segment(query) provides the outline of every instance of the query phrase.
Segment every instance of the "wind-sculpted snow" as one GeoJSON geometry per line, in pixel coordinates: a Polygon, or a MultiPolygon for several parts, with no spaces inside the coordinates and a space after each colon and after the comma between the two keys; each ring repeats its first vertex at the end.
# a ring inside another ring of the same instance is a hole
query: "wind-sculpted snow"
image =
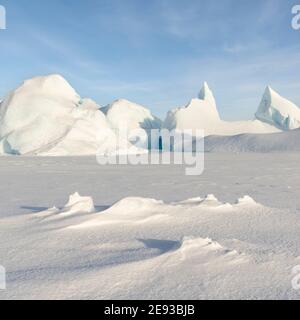
{"type": "Polygon", "coordinates": [[[0,299],[198,299],[299,299],[299,292],[292,288],[292,269],[300,263],[300,245],[299,230],[300,224],[298,191],[299,187],[297,155],[213,155],[208,154],[206,170],[202,177],[185,177],[178,168],[142,168],[98,167],[94,158],[45,158],[9,157],[0,159],[1,180],[0,185],[0,251],[1,263],[7,270],[7,290],[0,292],[0,299]],[[74,194],[67,201],[67,195],[75,190],[91,197],[74,194]]]}
{"type": "Polygon", "coordinates": [[[93,213],[96,211],[94,205],[93,199],[90,197],[83,197],[78,194],[77,192],[72,195],[70,195],[69,200],[65,205],[63,208],[59,209],[55,207],[50,208],[37,214],[36,216],[42,218],[59,218],[76,215],[79,214],[86,214],[93,213]]]}
{"type": "Polygon", "coordinates": [[[203,198],[195,198],[169,204],[165,204],[164,202],[153,199],[141,198],[126,198],[118,202],[106,210],[99,213],[97,217],[93,217],[92,220],[88,221],[76,226],[76,225],[70,228],[80,228],[93,227],[115,223],[123,224],[126,223],[145,223],[156,220],[161,221],[169,219],[174,215],[177,215],[179,211],[183,211],[192,209],[203,210],[208,210],[212,209],[221,211],[226,210],[232,210],[238,207],[244,206],[245,208],[259,206],[251,197],[247,196],[237,200],[236,204],[222,203],[213,195],[208,195],[203,198]]]}
{"type": "Polygon", "coordinates": [[[268,86],[266,89],[259,107],[256,113],[256,118],[260,120],[268,123],[274,125],[283,130],[290,130],[295,129],[300,127],[300,110],[298,106],[286,99],[282,97],[276,92],[268,86]]]}

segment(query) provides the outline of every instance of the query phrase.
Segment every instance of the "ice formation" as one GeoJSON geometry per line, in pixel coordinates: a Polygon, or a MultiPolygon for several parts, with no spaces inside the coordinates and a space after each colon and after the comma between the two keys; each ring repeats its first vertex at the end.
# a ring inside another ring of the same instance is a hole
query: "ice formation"
{"type": "Polygon", "coordinates": [[[261,102],[257,112],[256,113],[256,118],[260,120],[275,126],[283,130],[288,130],[295,129],[300,127],[300,109],[293,103],[286,99],[282,97],[269,86],[268,86],[265,91],[261,102]]]}

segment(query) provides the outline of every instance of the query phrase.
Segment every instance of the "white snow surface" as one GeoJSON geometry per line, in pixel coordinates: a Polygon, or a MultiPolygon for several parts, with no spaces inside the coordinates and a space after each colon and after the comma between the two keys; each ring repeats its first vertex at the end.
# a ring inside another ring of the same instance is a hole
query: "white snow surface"
{"type": "Polygon", "coordinates": [[[282,97],[269,86],[266,89],[256,115],[256,118],[269,124],[274,125],[283,130],[288,130],[295,129],[300,127],[300,108],[290,101],[282,97]]]}
{"type": "Polygon", "coordinates": [[[287,152],[300,152],[300,129],[293,130],[277,133],[271,134],[244,134],[233,136],[210,136],[205,138],[204,143],[206,152],[233,152],[237,153],[242,152],[258,152],[262,153],[287,152]]]}
{"type": "Polygon", "coordinates": [[[0,291],[0,299],[219,299],[299,299],[299,292],[292,288],[293,268],[300,264],[299,159],[298,154],[285,154],[267,155],[257,154],[223,155],[207,154],[206,169],[201,177],[185,177],[183,168],[175,166],[99,166],[93,157],[42,158],[38,157],[0,157],[0,262],[7,270],[7,289],[0,291]],[[90,197],[81,197],[75,190],[90,197]],[[68,193],[72,195],[67,202],[68,193]]]}
{"type": "Polygon", "coordinates": [[[281,130],[272,125],[258,120],[240,121],[227,121],[221,120],[217,110],[215,100],[213,95],[206,82],[199,93],[199,98],[191,100],[187,106],[169,111],[164,123],[164,128],[171,130],[193,130],[196,136],[196,130],[204,130],[204,136],[215,135],[223,135],[227,136],[245,133],[269,133],[278,132],[281,130]]]}

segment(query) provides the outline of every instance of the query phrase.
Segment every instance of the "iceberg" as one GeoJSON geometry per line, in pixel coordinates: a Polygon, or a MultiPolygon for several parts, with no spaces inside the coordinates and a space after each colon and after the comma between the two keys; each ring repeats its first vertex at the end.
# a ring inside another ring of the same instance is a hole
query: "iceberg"
{"type": "Polygon", "coordinates": [[[300,110],[295,104],[281,96],[276,92],[269,86],[268,86],[265,91],[258,109],[256,113],[256,118],[261,121],[268,123],[277,127],[283,130],[289,130],[296,129],[300,127],[300,110]]]}
{"type": "Polygon", "coordinates": [[[96,154],[98,149],[105,143],[108,147],[115,146],[117,138],[115,132],[111,128],[104,114],[99,110],[99,106],[90,99],[82,99],[64,78],[59,75],[50,75],[48,76],[36,77],[26,81],[18,88],[5,97],[0,106],[0,149],[1,153],[23,155],[85,155],[96,154]]]}
{"type": "Polygon", "coordinates": [[[167,116],[164,123],[164,128],[171,130],[192,130],[196,133],[196,130],[203,130],[205,136],[214,135],[224,135],[226,136],[247,133],[269,133],[278,132],[281,130],[272,125],[258,120],[238,121],[225,121],[220,118],[216,105],[215,99],[212,92],[209,88],[207,83],[205,82],[197,98],[191,100],[187,106],[174,109],[168,112],[167,116]]]}
{"type": "Polygon", "coordinates": [[[159,143],[159,131],[162,125],[162,121],[153,115],[152,114],[149,109],[143,106],[129,101],[125,99],[119,99],[106,107],[101,109],[106,115],[108,122],[115,131],[117,135],[121,135],[124,139],[128,139],[129,142],[140,148],[149,149],[151,140],[151,148],[158,149],[159,143]],[[155,139],[150,140],[151,136],[151,130],[156,129],[157,135],[155,139]]]}

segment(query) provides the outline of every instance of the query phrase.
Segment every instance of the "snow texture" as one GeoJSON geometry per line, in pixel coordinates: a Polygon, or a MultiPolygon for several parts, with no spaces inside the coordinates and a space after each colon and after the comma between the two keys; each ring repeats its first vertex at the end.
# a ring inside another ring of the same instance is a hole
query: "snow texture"
{"type": "Polygon", "coordinates": [[[299,292],[292,288],[293,268],[300,264],[299,167],[299,156],[291,154],[278,155],[243,154],[236,156],[228,154],[219,155],[207,154],[206,169],[202,177],[185,177],[181,167],[142,166],[134,167],[119,166],[115,167],[97,165],[94,158],[80,157],[76,158],[0,157],[0,252],[1,264],[7,269],[7,289],[0,291],[0,299],[215,299],[299,299],[299,292]],[[68,193],[74,189],[93,197],[82,197],[75,192],[65,204],[68,193]]]}
{"type": "Polygon", "coordinates": [[[263,153],[276,152],[300,152],[300,129],[294,130],[271,134],[245,134],[233,136],[210,136],[205,138],[205,152],[232,152],[236,153],[243,152],[259,152],[263,153]]]}

